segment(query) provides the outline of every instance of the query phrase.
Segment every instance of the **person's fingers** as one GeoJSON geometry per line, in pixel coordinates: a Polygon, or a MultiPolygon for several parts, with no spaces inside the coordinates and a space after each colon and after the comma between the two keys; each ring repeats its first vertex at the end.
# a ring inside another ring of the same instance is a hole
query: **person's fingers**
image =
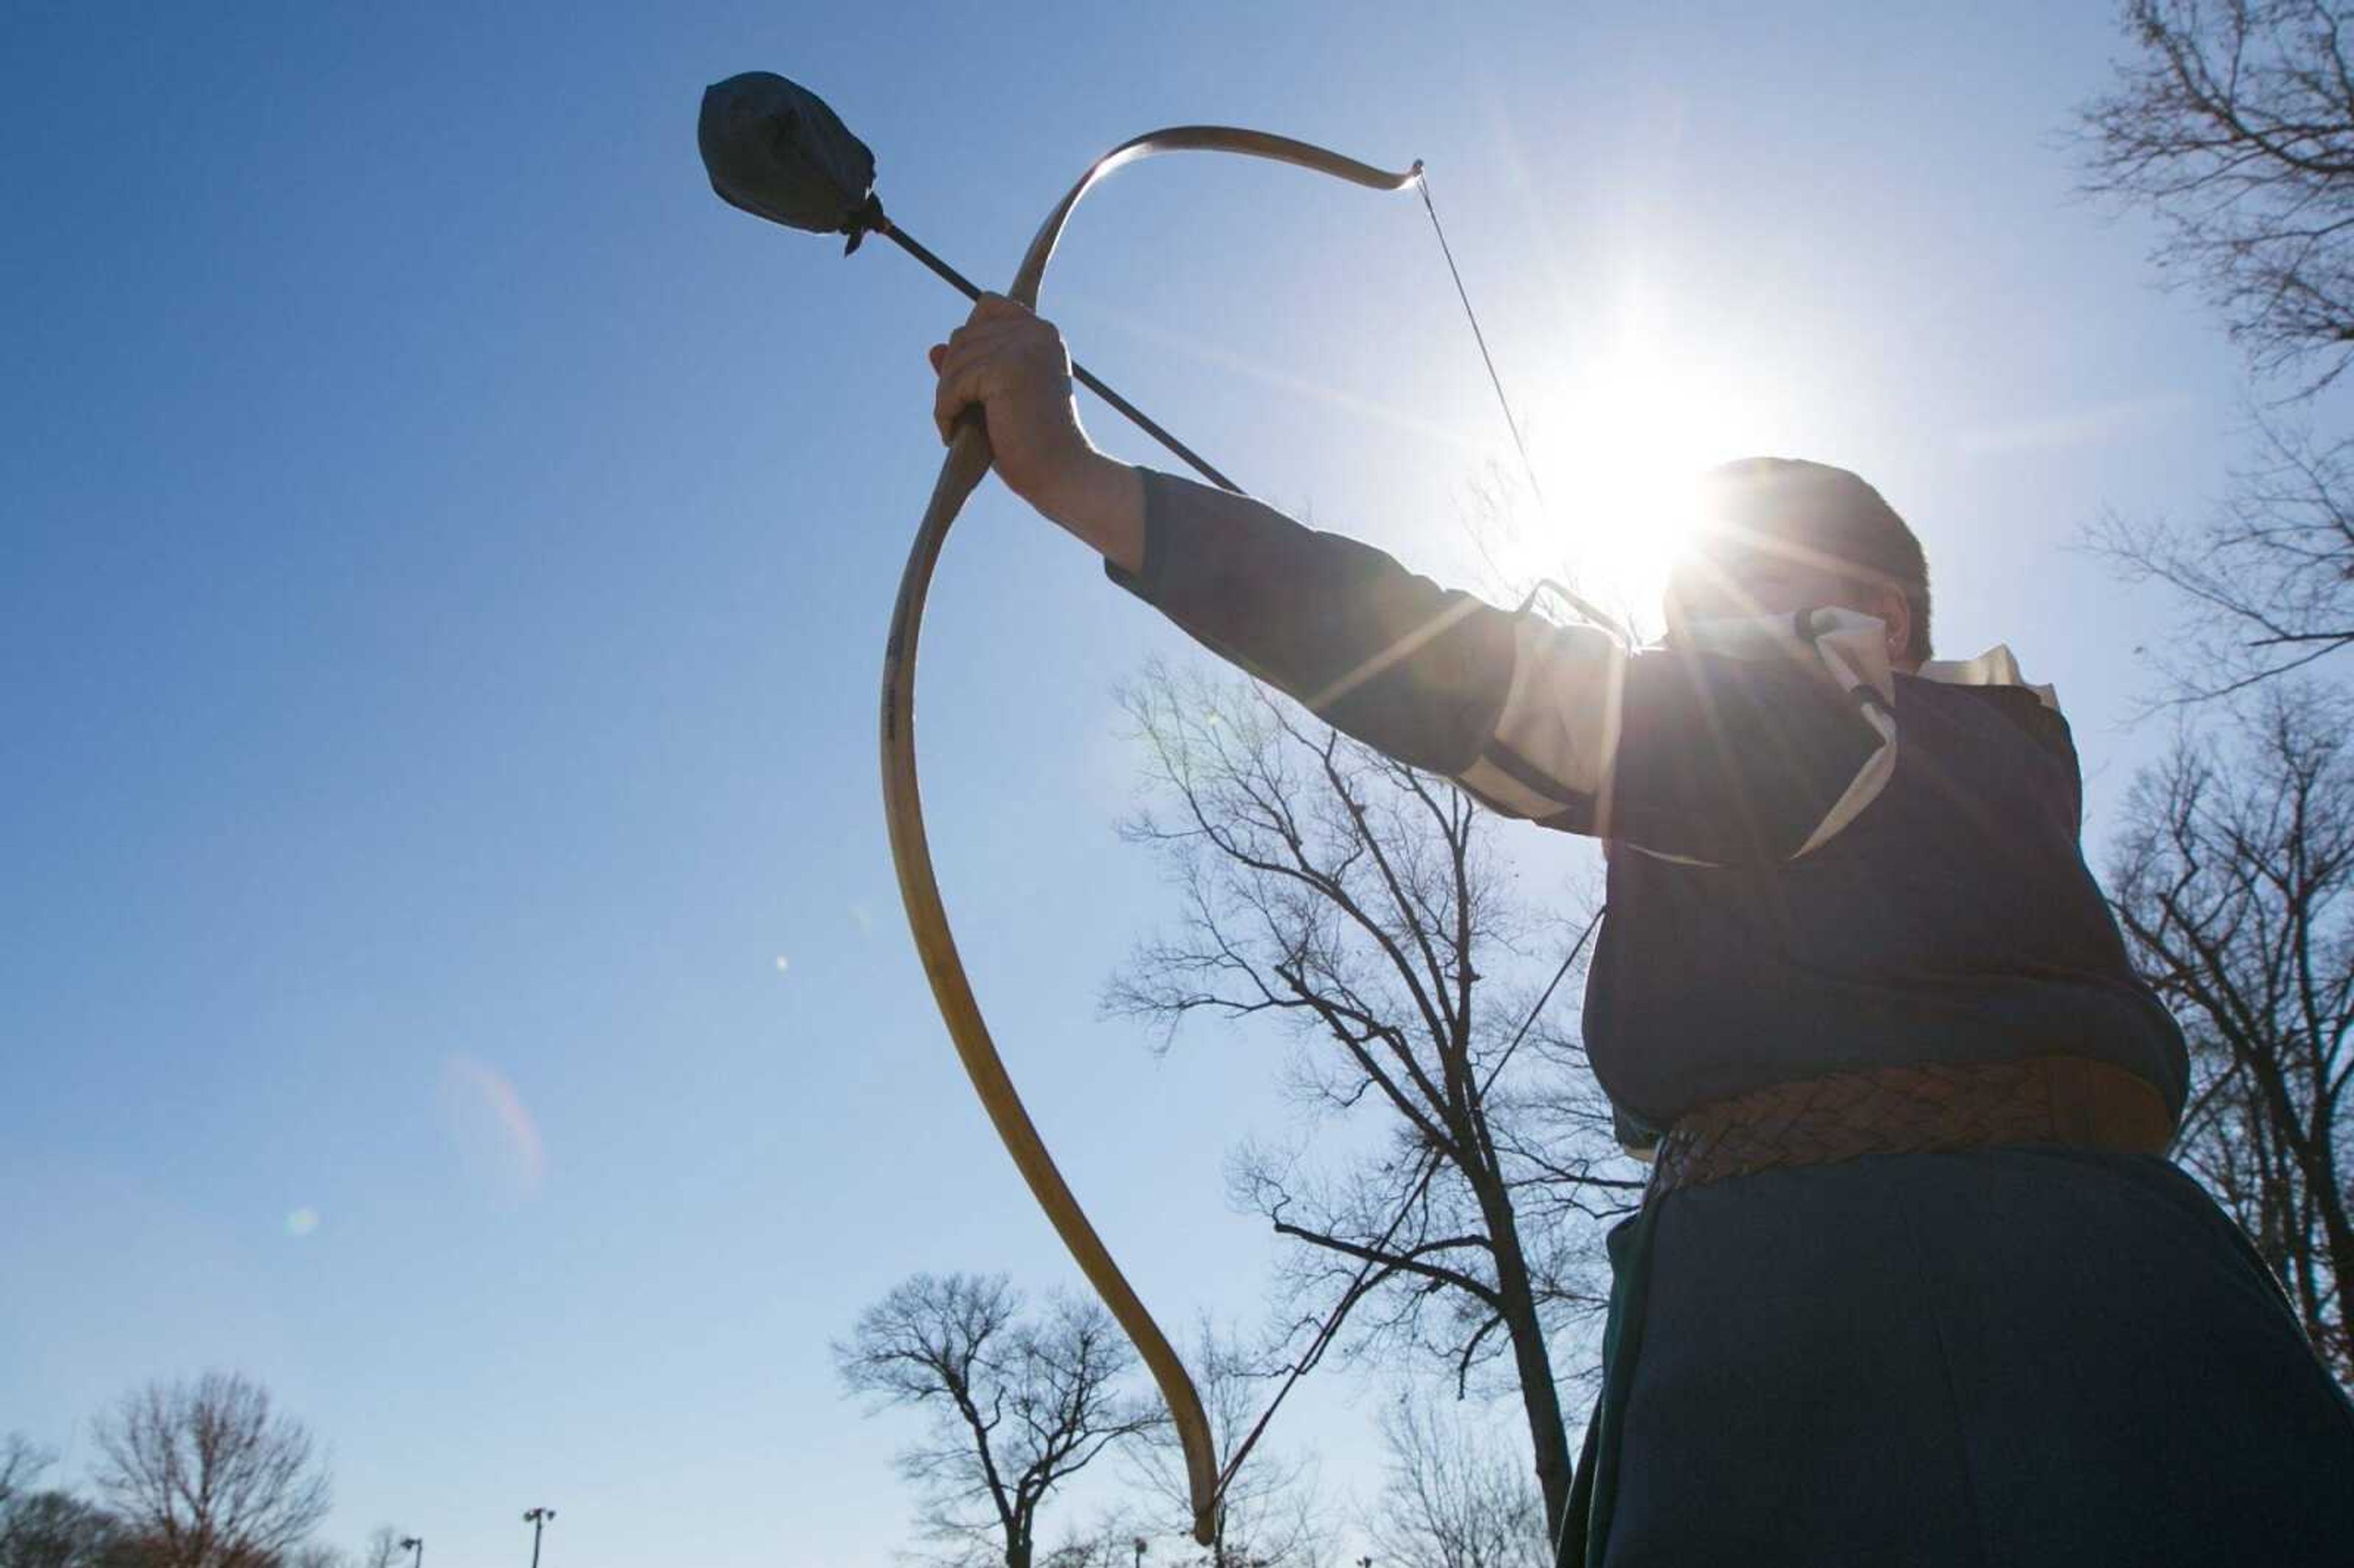
{"type": "Polygon", "coordinates": [[[960,337],[995,334],[1011,331],[1016,333],[1053,330],[1031,311],[1002,295],[984,293],[979,299],[964,322],[950,337],[951,345],[960,337]]]}
{"type": "Polygon", "coordinates": [[[935,418],[945,440],[952,438],[954,421],[968,404],[982,402],[1012,383],[1025,350],[1035,345],[1032,334],[960,330],[936,359],[935,367],[939,378],[936,390],[935,418]]]}
{"type": "Polygon", "coordinates": [[[1003,362],[985,349],[967,348],[960,352],[952,348],[944,358],[936,392],[934,417],[943,443],[952,440],[955,422],[968,406],[986,403],[988,394],[1000,384],[1003,362]]]}
{"type": "Polygon", "coordinates": [[[951,440],[951,428],[954,416],[962,408],[962,400],[952,387],[949,378],[943,375],[937,387],[933,415],[937,432],[944,445],[951,440]]]}
{"type": "Polygon", "coordinates": [[[1055,328],[1017,303],[999,295],[984,295],[944,344],[934,345],[928,356],[938,377],[934,413],[936,426],[944,442],[953,440],[955,423],[970,405],[981,404],[1020,385],[1025,366],[1047,355],[1061,360],[1060,338],[1055,328]]]}
{"type": "Polygon", "coordinates": [[[928,352],[928,358],[931,367],[936,373],[940,369],[944,356],[948,351],[948,344],[938,344],[930,346],[928,352]]]}
{"type": "Polygon", "coordinates": [[[973,336],[959,341],[952,340],[934,367],[944,376],[961,374],[972,366],[992,360],[1014,361],[1019,358],[1023,345],[1018,341],[989,336],[973,336]]]}
{"type": "Polygon", "coordinates": [[[1034,326],[1007,319],[993,319],[986,321],[969,321],[950,334],[947,345],[952,351],[976,344],[999,344],[1021,342],[1036,331],[1034,326]]]}
{"type": "Polygon", "coordinates": [[[979,393],[974,372],[998,347],[993,334],[975,332],[970,324],[956,330],[947,344],[935,346],[931,353],[932,366],[938,377],[935,396],[935,422],[944,444],[952,439],[954,421],[968,403],[978,400],[979,393]]]}

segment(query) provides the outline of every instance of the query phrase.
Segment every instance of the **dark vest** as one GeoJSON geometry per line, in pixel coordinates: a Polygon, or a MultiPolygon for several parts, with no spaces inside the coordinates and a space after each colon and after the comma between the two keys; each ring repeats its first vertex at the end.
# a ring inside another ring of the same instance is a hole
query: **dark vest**
{"type": "Polygon", "coordinates": [[[1608,910],[1596,950],[1585,1004],[1585,1043],[1600,1082],[1625,1114],[1659,1128],[1693,1105],[1781,1082],[1879,1065],[2004,1060],[2067,1052],[2111,1062],[2147,1077],[2179,1113],[2188,1079],[2184,1044],[2175,1022],[2131,970],[2118,931],[2078,847],[2081,782],[2066,723],[2022,688],[1959,686],[1897,675],[1898,766],[1881,795],[1836,837],[1797,861],[1697,867],[1615,844],[1608,873],[1608,910]]]}

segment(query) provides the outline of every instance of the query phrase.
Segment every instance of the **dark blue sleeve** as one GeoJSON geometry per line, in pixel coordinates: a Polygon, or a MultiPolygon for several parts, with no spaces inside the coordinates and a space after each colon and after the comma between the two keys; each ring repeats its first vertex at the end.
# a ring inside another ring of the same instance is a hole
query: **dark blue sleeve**
{"type": "Polygon", "coordinates": [[[1577,774],[1576,715],[1546,724],[1545,705],[1598,710],[1614,698],[1596,676],[1599,663],[1552,656],[1561,639],[1531,616],[1511,614],[1410,572],[1385,553],[1340,535],[1310,530],[1256,501],[1146,470],[1146,532],[1140,571],[1107,573],[1218,655],[1298,699],[1333,726],[1411,766],[1451,777],[1498,808],[1567,832],[1606,833],[1670,853],[1713,861],[1784,859],[1805,841],[1879,743],[1849,696],[1814,670],[1655,650],[1611,664],[1623,673],[1623,711],[1617,719],[1616,775],[1606,790],[1577,774]],[[1569,735],[1552,754],[1522,737],[1569,735]]]}
{"type": "Polygon", "coordinates": [[[1513,668],[1512,616],[1409,572],[1386,553],[1343,536],[1310,530],[1258,502],[1156,471],[1145,471],[1146,529],[1142,567],[1133,577],[1107,563],[1107,574],[1221,657],[1293,696],[1328,723],[1411,766],[1451,776],[1477,756],[1504,699],[1513,668]]]}

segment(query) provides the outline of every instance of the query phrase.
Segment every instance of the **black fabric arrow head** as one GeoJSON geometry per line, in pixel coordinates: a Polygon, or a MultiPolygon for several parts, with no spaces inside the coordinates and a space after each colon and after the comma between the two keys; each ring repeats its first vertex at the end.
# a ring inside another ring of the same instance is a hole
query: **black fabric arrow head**
{"type": "Polygon", "coordinates": [[[723,200],[758,217],[809,232],[848,234],[850,249],[884,220],[881,206],[873,190],[875,155],[815,94],[771,72],[751,70],[709,86],[704,95],[698,125],[699,148],[714,190],[723,200]]]}

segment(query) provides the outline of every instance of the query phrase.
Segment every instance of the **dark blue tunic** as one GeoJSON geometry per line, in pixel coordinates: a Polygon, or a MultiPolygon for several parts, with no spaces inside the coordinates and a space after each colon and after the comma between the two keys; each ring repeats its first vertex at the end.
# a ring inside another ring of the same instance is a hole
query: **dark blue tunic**
{"type": "MultiPolygon", "coordinates": [[[[1611,838],[1607,915],[1588,984],[1585,1044],[1601,1084],[1633,1125],[1664,1128],[1694,1106],[1770,1085],[1862,1067],[2079,1054],[2137,1073],[2179,1113],[2187,1084],[2181,1035],[2132,969],[2078,844],[2080,777],[2065,724],[2029,688],[1892,677],[1894,762],[1860,812],[1799,853],[1883,744],[1846,686],[1790,661],[1651,650],[1622,662],[1408,573],[1384,554],[1187,481],[1150,474],[1144,568],[1114,577],[1215,651],[1304,701],[1339,728],[1548,825],[1611,838]]],[[[1768,1172],[1670,1194],[1613,1243],[1623,1274],[1592,1532],[1565,1544],[1607,1568],[1696,1563],[2354,1563],[2354,1412],[2313,1356],[2274,1280],[2213,1202],[2163,1159],[2020,1146],[1768,1172]]]]}
{"type": "MultiPolygon", "coordinates": [[[[1663,823],[1649,837],[1673,850],[1709,851],[1724,864],[1699,867],[1638,853],[1612,856],[1607,910],[1587,993],[1585,1033],[1597,1074],[1617,1104],[1659,1128],[1693,1106],[1781,1082],[1898,1063],[1969,1063],[2073,1054],[2105,1061],[2147,1078],[2179,1114],[2186,1088],[2185,1054],[2177,1024],[2133,973],[2110,913],[2078,850],[2079,777],[2065,723],[2026,688],[1959,686],[1894,675],[1898,743],[1893,775],[1868,810],[1819,849],[1795,861],[1758,853],[1725,832],[1663,823]]],[[[1725,796],[1740,794],[1739,774],[1788,737],[1734,736],[1670,715],[1655,735],[1630,725],[1617,775],[1622,797],[1670,796],[1664,776],[1697,777],[1725,796]]],[[[1786,694],[1745,668],[1710,668],[1696,676],[1711,691],[1766,704],[1786,694]]],[[[1834,758],[1824,790],[1853,765],[1834,758]]],[[[1670,680],[1692,675],[1689,662],[1667,666],[1670,680]]]]}
{"type": "Polygon", "coordinates": [[[1777,1171],[1672,1193],[1660,1205],[1600,1562],[1613,1568],[1706,1563],[1967,1565],[2001,1568],[2354,1563],[2354,1416],[2324,1374],[2274,1283],[2227,1217],[2168,1161],[2148,1157],[2022,1146],[1777,1171]]]}

